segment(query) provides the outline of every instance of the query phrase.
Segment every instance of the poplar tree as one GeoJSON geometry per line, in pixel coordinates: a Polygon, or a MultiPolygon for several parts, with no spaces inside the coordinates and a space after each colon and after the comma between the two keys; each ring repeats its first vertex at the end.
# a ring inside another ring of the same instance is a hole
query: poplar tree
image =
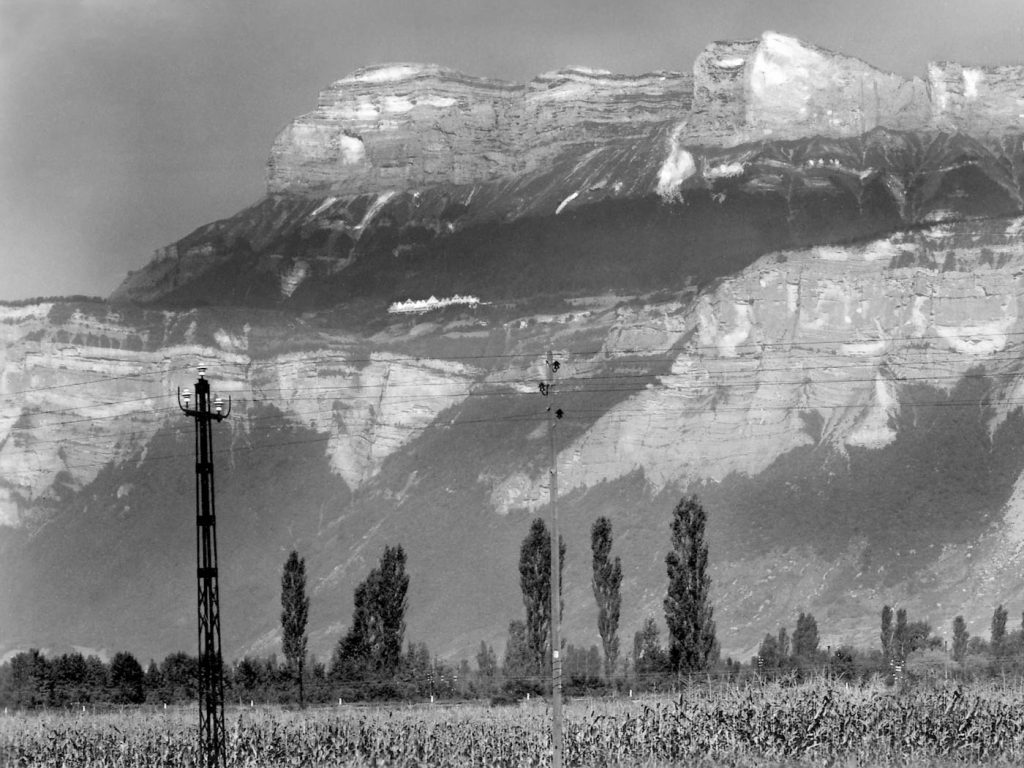
{"type": "Polygon", "coordinates": [[[527,679],[536,676],[535,659],[531,650],[528,645],[526,623],[516,620],[509,623],[508,632],[508,638],[505,649],[502,666],[502,673],[509,681],[518,681],[520,685],[528,685],[527,679]]]}
{"type": "Polygon", "coordinates": [[[1003,654],[1006,635],[1006,625],[1008,613],[1001,603],[994,611],[991,623],[991,645],[993,656],[1000,656],[1003,654]]]}
{"type": "Polygon", "coordinates": [[[894,659],[901,664],[905,661],[908,649],[908,637],[907,614],[906,609],[899,608],[896,612],[896,625],[893,631],[892,651],[894,659]]]}
{"type": "Polygon", "coordinates": [[[405,572],[406,556],[403,547],[386,546],[378,564],[357,587],[354,594],[355,607],[351,626],[336,648],[331,672],[340,679],[350,680],[366,674],[389,678],[397,672],[401,664],[409,577],[405,572]]]}
{"type": "MultiPolygon", "coordinates": [[[[551,557],[550,553],[551,539],[543,520],[538,517],[532,523],[529,532],[522,542],[519,561],[520,583],[526,614],[525,639],[537,673],[542,673],[545,668],[546,651],[550,638],[551,604],[551,557]]],[[[559,546],[560,576],[564,565],[565,546],[560,537],[559,546]]],[[[564,582],[560,578],[559,587],[564,582]]]]}
{"type": "Polygon", "coordinates": [[[498,667],[496,655],[492,647],[482,640],[476,658],[479,676],[489,690],[492,685],[498,671],[498,667]]]}
{"type": "Polygon", "coordinates": [[[816,620],[811,613],[804,614],[800,612],[792,640],[794,657],[812,660],[817,653],[819,642],[819,635],[816,620]]]}
{"type": "Polygon", "coordinates": [[[966,653],[969,637],[963,616],[959,615],[954,619],[953,626],[953,647],[952,651],[954,661],[959,662],[963,662],[966,653]]]}
{"type": "Polygon", "coordinates": [[[782,661],[786,660],[790,655],[791,642],[786,629],[783,625],[779,627],[777,641],[778,654],[781,662],[782,661]]]}
{"type": "Polygon", "coordinates": [[[281,600],[282,648],[288,667],[298,679],[300,709],[304,704],[304,672],[308,639],[306,634],[309,600],[305,593],[306,585],[305,560],[298,557],[297,552],[293,550],[285,562],[281,583],[281,600]]]}
{"type": "Polygon", "coordinates": [[[617,632],[619,623],[621,600],[620,588],[622,579],[621,563],[618,555],[611,562],[610,553],[612,542],[612,525],[608,518],[602,516],[596,520],[592,528],[591,536],[593,573],[593,590],[598,609],[598,628],[602,643],[604,658],[604,670],[606,679],[611,679],[614,672],[619,652],[619,640],[617,632]]]}
{"type": "Polygon", "coordinates": [[[888,605],[884,605],[881,614],[881,642],[883,655],[887,663],[892,659],[893,633],[893,609],[888,605]]]}
{"type": "Polygon", "coordinates": [[[760,666],[765,669],[780,667],[785,658],[785,651],[780,647],[779,638],[767,632],[759,647],[757,658],[760,666]]]}
{"type": "Polygon", "coordinates": [[[633,666],[638,682],[641,686],[645,685],[647,677],[664,673],[669,665],[667,655],[660,645],[659,640],[659,630],[655,616],[649,616],[645,620],[640,630],[634,634],[633,647],[633,666]]]}
{"type": "Polygon", "coordinates": [[[715,625],[709,597],[711,581],[708,571],[708,547],[705,540],[706,513],[695,495],[680,500],[673,512],[671,527],[671,550],[665,558],[668,578],[668,588],[664,603],[666,622],[669,632],[669,660],[672,671],[677,674],[705,669],[715,645],[715,625]]]}

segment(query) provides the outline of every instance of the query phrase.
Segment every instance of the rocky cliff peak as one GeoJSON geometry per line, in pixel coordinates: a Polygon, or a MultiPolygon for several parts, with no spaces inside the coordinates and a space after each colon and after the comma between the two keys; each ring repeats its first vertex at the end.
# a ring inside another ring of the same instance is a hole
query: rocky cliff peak
{"type": "Polygon", "coordinates": [[[947,62],[929,64],[926,77],[908,78],[880,70],[863,61],[771,31],[755,40],[713,42],[695,59],[692,76],[668,71],[632,76],[579,66],[541,74],[526,85],[473,77],[437,65],[400,63],[361,68],[322,90],[315,110],[292,121],[275,140],[268,165],[268,190],[271,194],[348,195],[414,190],[438,184],[476,184],[535,171],[572,148],[639,139],[655,129],[674,125],[679,142],[710,147],[813,137],[855,137],[877,128],[899,131],[959,131],[986,138],[1024,131],[1024,66],[968,66],[947,62]]]}

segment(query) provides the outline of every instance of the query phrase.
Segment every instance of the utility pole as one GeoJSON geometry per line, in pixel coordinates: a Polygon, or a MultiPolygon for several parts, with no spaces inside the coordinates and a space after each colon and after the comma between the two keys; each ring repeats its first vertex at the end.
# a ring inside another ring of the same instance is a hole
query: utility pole
{"type": "MultiPolygon", "coordinates": [[[[547,408],[550,449],[550,505],[551,515],[550,582],[551,592],[550,597],[551,613],[550,624],[552,663],[552,768],[561,768],[563,747],[562,732],[562,662],[560,650],[561,591],[560,584],[560,541],[557,512],[557,457],[555,437],[555,426],[565,413],[560,409],[555,409],[553,403],[547,408]]],[[[540,384],[540,390],[543,396],[553,395],[554,379],[560,365],[549,349],[547,357],[547,381],[540,384]]]]}
{"type": "Polygon", "coordinates": [[[199,722],[200,753],[206,768],[224,768],[225,762],[224,687],[223,683],[215,518],[212,442],[212,421],[220,422],[230,414],[230,399],[225,413],[223,400],[218,396],[211,402],[210,386],[205,377],[206,365],[199,365],[195,388],[196,408],[190,408],[191,392],[187,389],[178,393],[179,406],[185,415],[195,419],[196,473],[197,577],[198,584],[199,722]]]}

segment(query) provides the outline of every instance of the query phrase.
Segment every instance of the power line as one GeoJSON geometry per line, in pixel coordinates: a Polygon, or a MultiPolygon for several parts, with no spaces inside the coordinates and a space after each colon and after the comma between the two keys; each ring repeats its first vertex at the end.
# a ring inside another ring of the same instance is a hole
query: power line
{"type": "MultiPolygon", "coordinates": [[[[399,404],[441,399],[464,400],[473,397],[493,398],[534,394],[532,387],[508,390],[492,389],[510,382],[469,383],[474,389],[430,394],[423,389],[429,387],[453,387],[459,384],[451,382],[414,382],[389,384],[380,392],[345,397],[343,403],[366,401],[399,404]],[[416,395],[395,397],[389,394],[391,390],[405,387],[417,389],[416,395]]],[[[807,376],[796,380],[760,381],[755,378],[771,372],[793,372],[792,365],[777,368],[759,367],[732,374],[751,380],[698,382],[685,387],[673,386],[659,393],[661,397],[693,391],[700,396],[709,389],[727,393],[731,390],[762,390],[767,387],[827,386],[833,384],[877,383],[880,374],[862,378],[813,379],[807,376]]],[[[562,378],[565,384],[583,384],[578,388],[566,387],[566,395],[605,394],[641,394],[648,390],[637,386],[586,386],[594,382],[650,381],[670,377],[672,373],[642,372],[592,376],[576,375],[562,378]]],[[[764,403],[735,406],[712,404],[711,409],[716,412],[755,412],[784,410],[794,411],[879,408],[893,407],[883,403],[871,403],[796,405],[772,405],[764,403]]],[[[324,411],[319,407],[314,411],[304,412],[294,409],[271,415],[249,416],[249,432],[279,428],[259,423],[272,420],[281,422],[285,426],[307,426],[296,422],[301,419],[323,419],[324,411]]],[[[1016,371],[991,371],[982,373],[940,374],[884,377],[901,383],[916,382],[924,383],[970,379],[993,379],[1018,376],[1016,371]]],[[[41,411],[24,411],[22,415],[31,418],[39,416],[76,413],[89,408],[105,408],[169,398],[169,394],[148,396],[41,411]]],[[[17,425],[11,430],[21,433],[37,430],[49,430],[82,423],[99,422],[123,417],[124,412],[31,425],[17,425]]],[[[380,382],[368,384],[260,389],[259,394],[270,391],[311,392],[381,388],[380,382]]],[[[681,355],[665,358],[645,356],[638,360],[621,361],[584,361],[581,365],[598,367],[617,362],[629,365],[643,365],[655,362],[676,362],[681,355]]],[[[613,407],[614,413],[669,414],[678,416],[678,407],[668,410],[646,407],[629,409],[620,404],[613,407]]],[[[394,428],[404,426],[386,419],[360,420],[349,417],[342,420],[349,427],[357,425],[394,428]]],[[[904,401],[899,405],[947,407],[975,405],[977,401],[904,401]]],[[[59,387],[84,386],[101,381],[144,377],[142,373],[21,391],[42,391],[59,387]]],[[[858,361],[829,365],[829,369],[844,368],[884,367],[886,362],[858,361]]],[[[323,402],[326,398],[293,396],[284,403],[268,402],[273,408],[304,401],[323,402]]],[[[989,405],[1016,406],[1024,403],[1008,398],[989,397],[986,401],[989,405]]],[[[610,415],[609,409],[576,408],[574,413],[601,417],[610,415]]],[[[994,362],[1020,363],[1019,356],[987,357],[984,362],[990,364],[994,362]]],[[[66,442],[62,437],[54,440],[33,440],[33,446],[66,442]]],[[[498,419],[456,420],[450,424],[482,423],[498,419]]],[[[268,398],[253,394],[252,405],[259,408],[268,398]]],[[[118,433],[121,438],[152,435],[147,432],[118,433]]],[[[151,409],[148,413],[157,414],[173,411],[174,407],[151,409]]],[[[107,462],[88,465],[65,465],[69,468],[83,468],[87,466],[104,466],[107,462]]],[[[420,430],[436,425],[432,422],[408,428],[420,430]]],[[[734,363],[738,360],[732,356],[719,358],[734,363]]],[[[523,355],[512,355],[468,357],[517,357],[523,355]]],[[[710,358],[696,358],[695,363],[707,362],[710,358]]],[[[434,419],[444,408],[432,414],[434,419]]]]}
{"type": "MultiPolygon", "coordinates": [[[[759,381],[756,377],[766,372],[765,368],[739,374],[751,380],[698,382],[684,387],[670,386],[660,392],[682,393],[688,390],[698,392],[713,389],[717,392],[739,389],[744,390],[755,389],[759,391],[769,387],[826,386],[833,384],[873,384],[878,382],[879,374],[868,377],[849,377],[838,379],[812,379],[808,377],[770,381],[759,381]]],[[[434,394],[420,392],[416,395],[390,396],[384,393],[374,393],[363,396],[348,396],[343,403],[366,401],[377,403],[401,404],[441,399],[462,400],[473,397],[516,397],[533,394],[533,388],[502,390],[487,389],[493,384],[484,382],[475,386],[479,388],[434,394]]],[[[903,383],[959,382],[967,379],[988,380],[1021,375],[1013,371],[990,371],[981,373],[933,374],[914,376],[882,376],[885,380],[903,383]]],[[[642,373],[584,377],[564,377],[565,383],[618,382],[633,380],[646,381],[665,378],[671,374],[642,373]]],[[[125,416],[121,413],[29,425],[16,425],[11,429],[20,432],[56,428],[81,423],[116,419],[125,416]]],[[[101,403],[58,410],[22,413],[25,417],[75,412],[82,408],[111,407],[125,404],[170,398],[164,395],[101,403]]],[[[634,386],[611,386],[567,388],[567,394],[603,394],[612,393],[641,394],[648,390],[634,386]]],[[[271,416],[250,416],[248,420],[250,424],[266,419],[291,419],[322,415],[323,409],[305,413],[297,409],[290,409],[271,416]]],[[[250,401],[254,407],[264,406],[277,407],[297,402],[323,402],[324,397],[289,397],[286,403],[264,402],[265,398],[239,399],[240,406],[250,401]]],[[[174,411],[173,407],[151,409],[150,414],[174,411]]],[[[320,391],[320,388],[300,388],[295,391],[320,391]]],[[[791,371],[791,367],[772,370],[791,371]]],[[[443,386],[454,386],[445,382],[443,386]]],[[[802,410],[806,407],[794,406],[802,410]]]]}
{"type": "MultiPolygon", "coordinates": [[[[992,338],[1024,337],[1024,331],[987,332],[980,331],[966,333],[908,335],[892,334],[876,339],[833,339],[774,341],[748,341],[727,345],[733,350],[747,349],[758,350],[802,348],[806,349],[828,345],[845,345],[903,341],[907,342],[965,340],[992,338]]],[[[563,355],[575,357],[593,357],[614,355],[622,357],[636,355],[641,357],[636,362],[660,361],[671,362],[684,355],[690,355],[705,359],[717,359],[734,361],[743,357],[735,355],[707,355],[708,351],[719,352],[720,346],[681,342],[668,347],[648,348],[613,348],[601,347],[579,350],[564,350],[563,355]],[[660,358],[651,353],[678,352],[673,356],[660,358]]],[[[531,359],[540,364],[545,353],[542,349],[537,351],[428,357],[424,355],[390,355],[382,353],[374,357],[344,358],[339,362],[348,365],[389,364],[399,362],[418,362],[431,361],[439,364],[469,360],[492,360],[531,359]]],[[[32,393],[120,380],[142,379],[161,384],[169,374],[192,369],[189,365],[163,368],[161,363],[160,378],[154,378],[154,374],[139,373],[100,377],[91,380],[27,388],[5,393],[1,397],[11,398],[32,393]]],[[[243,362],[227,360],[219,361],[218,365],[251,368],[255,362],[249,359],[243,362]]],[[[593,364],[609,361],[598,358],[593,364]]]]}
{"type": "MultiPolygon", "coordinates": [[[[364,383],[305,386],[254,387],[249,390],[254,401],[272,399],[265,394],[271,392],[318,392],[347,391],[373,388],[400,389],[415,389],[419,392],[425,388],[452,387],[459,383],[450,381],[428,382],[419,381],[388,383],[382,387],[382,381],[364,383]]],[[[674,375],[670,372],[646,371],[638,373],[615,373],[593,376],[576,375],[564,377],[565,382],[655,378],[674,375]]],[[[42,411],[30,412],[34,414],[69,412],[84,408],[99,407],[171,397],[164,392],[142,397],[42,411]]],[[[829,370],[889,366],[894,363],[886,360],[875,361],[867,357],[846,362],[827,365],[829,370]]],[[[756,358],[724,356],[715,358],[702,357],[690,358],[694,363],[725,362],[732,363],[757,363],[756,358]]],[[[671,357],[624,361],[625,365],[648,365],[656,363],[672,364],[688,358],[681,354],[671,357]]],[[[1016,354],[989,356],[976,364],[1011,363],[1024,363],[1024,359],[1016,354]]],[[[749,371],[759,374],[799,370],[790,364],[777,367],[758,366],[749,371]]],[[[948,370],[948,361],[916,361],[905,365],[909,367],[933,366],[948,370]]],[[[1013,375],[1009,373],[992,371],[981,374],[957,374],[932,377],[938,379],[958,376],[977,377],[1013,375]]],[[[506,381],[490,381],[470,382],[476,387],[494,387],[515,383],[506,381]]],[[[577,365],[600,368],[610,363],[585,361],[577,365]]],[[[524,394],[532,392],[532,386],[526,384],[526,389],[514,392],[524,394]]],[[[820,370],[819,364],[814,366],[813,370],[820,370]]],[[[736,373],[740,375],[748,372],[744,370],[736,373]]]]}
{"type": "MultiPolygon", "coordinates": [[[[601,419],[632,420],[638,415],[682,418],[678,408],[633,408],[616,406],[612,409],[574,408],[564,415],[563,421],[570,423],[594,423],[601,419]]],[[[723,404],[702,407],[714,413],[777,411],[788,412],[842,411],[889,410],[894,406],[879,403],[832,404],[817,404],[813,406],[769,405],[728,406],[723,404]]],[[[465,419],[454,418],[444,425],[434,420],[419,426],[404,425],[406,429],[416,432],[484,424],[542,424],[547,417],[539,412],[465,419]]],[[[1024,399],[994,398],[985,400],[955,400],[904,402],[899,407],[910,409],[923,408],[1024,406],[1024,399]]],[[[312,437],[272,442],[256,445],[232,445],[229,450],[232,455],[292,446],[325,443],[338,439],[340,435],[320,434],[312,437]]],[[[118,460],[122,463],[135,461],[158,462],[178,460],[190,455],[185,453],[148,456],[139,459],[129,456],[118,460]]],[[[118,459],[103,461],[61,465],[60,470],[87,469],[102,469],[118,459]]],[[[356,421],[364,427],[380,427],[395,428],[401,425],[374,420],[356,421]]],[[[30,477],[39,474],[30,470],[8,472],[8,476],[30,477]]],[[[308,428],[303,425],[293,423],[287,426],[295,428],[308,428]]],[[[61,440],[36,443],[39,444],[66,442],[61,440]]],[[[273,417],[286,420],[287,415],[273,417]]],[[[756,452],[738,455],[752,455],[756,452]]]]}
{"type": "MultiPolygon", "coordinates": [[[[39,387],[32,387],[11,392],[3,393],[2,397],[14,397],[25,394],[58,389],[76,386],[89,386],[93,384],[121,380],[145,378],[153,374],[139,374],[128,374],[117,376],[108,376],[82,382],[70,382],[62,384],[57,384],[39,387]]],[[[165,370],[168,374],[186,370],[190,370],[190,366],[180,366],[165,370]]]]}
{"type": "MultiPolygon", "coordinates": [[[[432,428],[442,428],[489,423],[542,423],[546,417],[536,414],[523,414],[506,416],[456,420],[442,426],[434,422],[418,427],[409,427],[410,430],[423,431],[432,428]]],[[[335,440],[337,436],[320,434],[314,437],[272,442],[264,444],[242,446],[232,445],[230,451],[231,455],[255,451],[310,444],[325,443],[335,440]]],[[[152,456],[148,455],[138,458],[131,456],[121,459],[119,463],[138,462],[161,462],[182,459],[193,454],[183,452],[179,453],[152,456]]],[[[115,461],[111,459],[103,462],[88,462],[76,464],[63,464],[60,469],[80,469],[103,468],[115,461]]],[[[29,470],[18,473],[7,473],[28,476],[38,474],[29,470]]],[[[366,421],[367,425],[380,426],[380,422],[366,421]]]]}
{"type": "MultiPolygon", "coordinates": [[[[772,387],[826,386],[834,384],[875,384],[880,376],[821,379],[804,378],[762,381],[757,377],[769,372],[793,371],[792,366],[771,369],[754,369],[733,374],[749,380],[717,381],[713,379],[692,384],[668,386],[663,392],[703,391],[711,388],[720,391],[755,389],[759,391],[772,387]]],[[[397,405],[442,399],[461,400],[472,398],[517,397],[533,394],[534,390],[524,385],[523,389],[488,389],[501,384],[481,382],[471,389],[439,393],[419,392],[415,395],[394,396],[383,392],[345,396],[343,403],[373,402],[397,405]]],[[[907,375],[881,376],[885,380],[901,383],[937,383],[945,381],[958,382],[971,379],[986,380],[1021,376],[1017,371],[989,371],[978,373],[907,375]]],[[[670,377],[675,374],[650,372],[601,376],[570,376],[562,379],[566,384],[600,382],[648,381],[670,377]]],[[[169,394],[151,396],[44,411],[24,411],[22,416],[33,419],[39,416],[73,413],[90,408],[103,408],[170,398],[169,394]]],[[[20,433],[38,430],[49,430],[70,425],[124,418],[124,411],[118,413],[26,425],[15,425],[11,429],[20,433]]],[[[638,386],[582,386],[577,388],[565,387],[566,394],[573,394],[644,393],[645,389],[638,386]]],[[[255,407],[265,405],[279,407],[298,402],[326,402],[327,398],[312,396],[293,396],[280,403],[268,398],[254,396],[251,400],[239,399],[239,405],[250,403],[255,407]]],[[[305,414],[297,409],[289,409],[277,417],[249,416],[250,424],[266,418],[299,418],[322,414],[322,408],[305,414]]],[[[441,382],[401,385],[419,390],[431,386],[452,388],[456,383],[441,382]]],[[[333,391],[332,387],[291,388],[294,392],[333,391]]],[[[150,409],[149,413],[173,412],[173,407],[150,409]]],[[[378,384],[358,386],[359,389],[380,388],[378,384]]],[[[385,390],[395,389],[400,385],[388,385],[385,390]]],[[[864,368],[863,364],[848,367],[864,368]]]]}

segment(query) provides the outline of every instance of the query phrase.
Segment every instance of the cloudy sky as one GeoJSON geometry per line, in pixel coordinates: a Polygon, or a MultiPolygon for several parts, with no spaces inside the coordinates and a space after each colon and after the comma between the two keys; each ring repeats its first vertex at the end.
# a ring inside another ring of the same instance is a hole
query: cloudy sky
{"type": "Polygon", "coordinates": [[[202,224],[235,212],[261,197],[267,153],[274,136],[291,118],[312,109],[319,89],[358,67],[388,61],[432,61],[474,74],[523,81],[542,71],[577,63],[631,74],[658,69],[689,70],[698,51],[710,40],[755,37],[767,29],[790,34],[906,75],[923,75],[928,60],[953,59],[969,63],[1024,63],[1024,0],[524,0],[0,0],[0,299],[71,293],[107,295],[129,270],[145,264],[154,248],[170,243],[202,224]]]}

